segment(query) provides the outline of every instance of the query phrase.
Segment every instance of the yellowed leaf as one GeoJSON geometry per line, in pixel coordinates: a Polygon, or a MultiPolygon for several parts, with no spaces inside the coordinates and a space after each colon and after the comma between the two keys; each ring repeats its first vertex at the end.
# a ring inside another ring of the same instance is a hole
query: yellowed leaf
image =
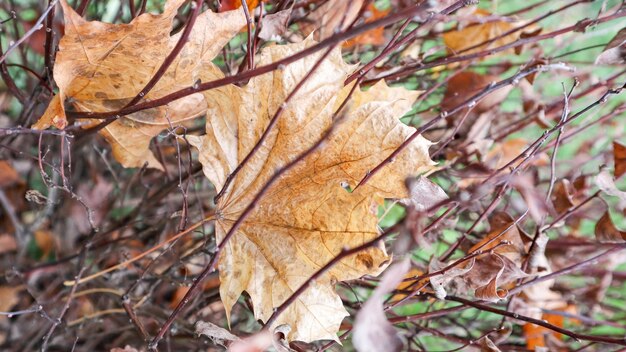
{"type": "MultiPolygon", "coordinates": [[[[419,136],[390,164],[351,194],[343,186],[354,188],[362,177],[382,161],[416,130],[398,121],[408,111],[419,92],[389,87],[382,81],[364,92],[357,88],[345,110],[345,119],[322,146],[284,174],[268,190],[225,247],[219,262],[222,298],[228,314],[243,291],[247,291],[252,300],[255,317],[264,321],[314,273],[334,258],[344,248],[353,248],[378,236],[376,210],[384,198],[406,198],[408,194],[404,184],[405,178],[430,169],[433,163],[428,154],[429,141],[419,136]]],[[[313,146],[333,124],[333,116],[350,89],[342,84],[353,68],[343,62],[340,49],[336,48],[307,81],[290,102],[262,145],[236,176],[217,204],[216,236],[219,243],[238,218],[275,172],[313,146]]],[[[299,60],[282,69],[252,79],[244,87],[228,86],[222,91],[209,91],[204,95],[211,107],[207,114],[206,136],[190,136],[189,140],[198,150],[204,173],[219,191],[224,185],[225,179],[249,153],[286,97],[310,70],[320,57],[319,53],[299,60]]],[[[335,338],[341,322],[347,313],[334,289],[336,281],[355,279],[367,274],[378,275],[391,260],[382,245],[344,259],[315,281],[279,318],[273,325],[289,324],[289,339],[307,341],[335,338]]],[[[257,65],[265,65],[298,52],[313,44],[313,39],[299,43],[265,48],[257,57],[257,65]]]]}
{"type": "MultiPolygon", "coordinates": [[[[35,124],[34,128],[46,128],[52,125],[63,129],[67,123],[63,104],[71,104],[77,111],[104,112],[120,109],[136,96],[154,75],[178,41],[182,32],[170,36],[174,19],[184,0],[167,0],[163,14],[142,14],[128,24],[112,24],[95,21],[87,21],[75,12],[65,1],[61,1],[65,22],[65,35],[60,41],[54,69],[54,75],[59,91],[40,120],[35,124]]],[[[185,46],[153,89],[143,98],[149,101],[192,85],[198,81],[208,81],[223,77],[221,71],[211,62],[221,49],[239,30],[245,23],[244,12],[236,10],[217,14],[207,11],[199,15],[185,46]]],[[[138,112],[121,118],[106,127],[100,132],[111,145],[114,157],[125,167],[140,167],[147,163],[149,167],[158,168],[162,167],[150,151],[149,146],[151,139],[165,129],[177,126],[204,113],[206,106],[201,93],[179,99],[164,106],[138,112]]]]}

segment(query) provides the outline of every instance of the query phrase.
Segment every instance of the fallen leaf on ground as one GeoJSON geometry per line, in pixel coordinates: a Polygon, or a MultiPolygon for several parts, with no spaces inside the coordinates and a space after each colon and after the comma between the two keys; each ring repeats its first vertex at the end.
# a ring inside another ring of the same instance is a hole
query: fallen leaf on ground
{"type": "Polygon", "coordinates": [[[355,349],[360,352],[399,351],[403,346],[403,342],[398,333],[391,323],[387,320],[383,307],[385,296],[396,288],[401,282],[410,268],[410,261],[406,259],[393,265],[386,271],[377,287],[369,298],[363,305],[356,316],[353,331],[353,337],[352,339],[355,349]]]}
{"type": "MultiPolygon", "coordinates": [[[[65,34],[60,41],[54,69],[54,76],[60,92],[54,97],[45,113],[33,127],[43,129],[54,126],[60,129],[66,127],[65,104],[71,104],[76,111],[105,112],[120,109],[139,93],[153,76],[179,40],[182,31],[170,37],[176,11],[186,0],[168,0],[162,14],[142,14],[128,24],[113,24],[85,20],[63,0],[61,0],[65,21],[65,34]]],[[[244,11],[233,11],[216,14],[209,10],[198,16],[187,43],[153,89],[144,97],[144,101],[150,101],[194,84],[198,81],[204,82],[224,77],[221,71],[211,62],[223,47],[245,24],[244,11]]],[[[161,169],[161,165],[149,149],[151,139],[165,129],[173,128],[204,113],[206,107],[201,94],[194,94],[156,108],[144,110],[121,118],[99,131],[111,145],[114,157],[125,167],[140,167],[147,163],[149,167],[161,169]]]]}
{"type": "MultiPolygon", "coordinates": [[[[405,179],[430,169],[433,164],[428,155],[429,141],[419,136],[392,162],[351,194],[343,186],[353,189],[363,176],[381,162],[416,130],[400,122],[399,118],[409,111],[419,92],[389,87],[381,81],[365,92],[357,88],[342,113],[343,118],[326,142],[273,183],[224,248],[219,261],[220,293],[228,314],[243,291],[247,291],[253,303],[255,318],[264,321],[314,273],[333,259],[344,248],[353,248],[378,236],[376,210],[385,198],[408,198],[405,179]]],[[[208,105],[206,136],[188,136],[189,142],[198,149],[204,173],[219,191],[229,175],[254,147],[274,114],[282,104],[285,110],[263,144],[242,168],[217,203],[216,235],[218,244],[273,174],[317,143],[333,123],[333,116],[350,90],[342,84],[353,68],[343,61],[340,49],[336,47],[288,104],[283,104],[286,97],[320,58],[321,53],[309,56],[271,73],[253,78],[244,87],[228,86],[222,91],[211,90],[205,93],[208,105]]],[[[344,259],[315,281],[277,320],[272,327],[287,323],[291,328],[289,340],[312,341],[322,339],[335,339],[341,322],[347,313],[334,289],[335,282],[379,274],[390,260],[384,248],[378,246],[344,259]]],[[[314,44],[313,39],[299,43],[265,48],[257,57],[257,66],[264,65],[296,53],[314,44]]]]}

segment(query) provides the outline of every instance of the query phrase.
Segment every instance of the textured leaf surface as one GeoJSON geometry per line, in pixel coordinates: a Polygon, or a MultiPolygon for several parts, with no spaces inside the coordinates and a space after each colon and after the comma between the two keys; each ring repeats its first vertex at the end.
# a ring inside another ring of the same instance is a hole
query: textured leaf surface
{"type": "MultiPolygon", "coordinates": [[[[71,103],[77,111],[104,112],[120,109],[139,93],[154,75],[178,41],[182,32],[170,36],[177,11],[185,0],[168,0],[161,15],[143,14],[128,24],[112,24],[95,21],[87,21],[75,12],[65,1],[61,2],[65,20],[65,35],[60,41],[54,69],[54,75],[59,91],[40,120],[33,127],[42,129],[52,126],[62,128],[66,126],[64,103],[71,103]]],[[[234,11],[217,14],[207,10],[198,17],[187,42],[180,53],[145,99],[149,101],[190,86],[199,80],[207,81],[223,77],[222,72],[210,62],[246,22],[242,11],[234,11]]],[[[201,94],[195,94],[175,101],[165,106],[138,112],[119,119],[103,129],[101,133],[111,145],[114,157],[125,167],[140,167],[147,162],[149,167],[162,168],[149,149],[151,139],[165,129],[179,125],[185,121],[203,114],[207,107],[201,94]]]]}
{"type": "MultiPolygon", "coordinates": [[[[381,81],[366,91],[356,90],[345,110],[345,118],[324,145],[288,171],[272,185],[226,246],[219,263],[222,299],[228,313],[244,290],[251,295],[256,319],[267,320],[273,311],[321,267],[330,261],[344,248],[355,247],[377,236],[376,208],[384,198],[406,198],[405,178],[428,170],[432,164],[428,154],[429,142],[420,136],[391,164],[351,194],[341,185],[354,187],[363,176],[383,160],[416,130],[399,122],[399,118],[408,111],[419,92],[389,87],[381,81]]],[[[321,65],[291,101],[263,144],[237,175],[217,204],[216,236],[219,242],[274,173],[315,144],[331,126],[334,113],[351,89],[342,85],[351,69],[342,59],[340,50],[336,49],[321,65]]],[[[287,96],[320,58],[317,53],[276,71],[254,78],[244,87],[229,86],[219,91],[208,91],[205,96],[209,104],[206,135],[188,139],[198,149],[205,174],[220,191],[226,178],[252,149],[266,128],[271,118],[287,96]]],[[[340,323],[347,313],[334,289],[335,281],[355,279],[367,274],[378,275],[390,260],[382,246],[345,259],[316,281],[279,317],[274,326],[288,324],[291,328],[290,339],[308,341],[323,339],[335,339],[340,323]]],[[[302,50],[314,42],[308,40],[301,43],[266,48],[259,54],[257,65],[264,65],[302,50]]]]}

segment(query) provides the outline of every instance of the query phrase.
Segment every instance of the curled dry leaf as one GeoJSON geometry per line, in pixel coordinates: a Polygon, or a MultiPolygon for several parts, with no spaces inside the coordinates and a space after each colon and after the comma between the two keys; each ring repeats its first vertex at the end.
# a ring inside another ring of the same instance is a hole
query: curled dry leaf
{"type": "Polygon", "coordinates": [[[386,271],[377,287],[369,298],[360,309],[355,320],[353,332],[353,344],[358,352],[399,351],[402,347],[404,343],[391,323],[386,318],[383,305],[385,296],[396,288],[403,280],[410,267],[410,261],[407,259],[393,265],[386,271]]]}
{"type": "MultiPolygon", "coordinates": [[[[398,120],[410,107],[420,92],[388,87],[383,81],[364,92],[357,88],[342,113],[343,120],[320,147],[281,176],[266,192],[225,247],[219,262],[222,300],[228,313],[243,291],[247,291],[253,301],[255,318],[264,320],[314,273],[334,258],[344,248],[352,248],[372,239],[378,235],[376,210],[385,198],[406,198],[405,178],[429,170],[433,164],[428,155],[429,141],[419,136],[389,165],[352,193],[341,186],[354,187],[366,173],[380,163],[415,131],[398,120]]],[[[238,173],[217,203],[216,236],[219,243],[252,200],[265,186],[273,174],[317,143],[333,123],[333,117],[351,88],[342,84],[353,69],[343,61],[340,49],[336,48],[321,64],[288,104],[283,104],[286,97],[305,76],[320,57],[320,53],[306,57],[279,70],[254,78],[244,87],[231,86],[205,92],[211,107],[207,114],[206,136],[189,136],[189,142],[198,149],[204,172],[219,192],[228,176],[254,147],[277,109],[284,106],[283,113],[263,143],[238,173]]],[[[390,259],[382,245],[344,259],[310,285],[308,289],[280,315],[274,326],[287,324],[291,327],[290,340],[312,341],[322,339],[335,339],[340,323],[347,313],[334,289],[335,281],[355,279],[367,274],[378,275],[390,259]]],[[[301,43],[265,48],[257,57],[257,65],[264,65],[300,51],[315,43],[312,39],[301,43]]]]}
{"type": "Polygon", "coordinates": [[[613,144],[614,169],[614,175],[616,179],[619,179],[622,175],[626,173],[626,145],[623,144],[617,141],[614,141],[613,144]]]}
{"type": "Polygon", "coordinates": [[[595,64],[622,64],[626,63],[626,28],[622,28],[615,36],[607,45],[603,51],[596,59],[595,64]]]}
{"type": "MultiPolygon", "coordinates": [[[[343,45],[345,47],[352,47],[356,45],[380,45],[385,44],[386,40],[385,36],[384,27],[381,26],[365,32],[353,38],[346,41],[343,45]]],[[[382,18],[388,15],[391,9],[384,10],[380,10],[376,7],[374,2],[370,2],[363,16],[366,18],[366,23],[382,18]]]]}
{"type": "Polygon", "coordinates": [[[240,338],[232,334],[227,330],[216,325],[210,322],[197,321],[195,327],[196,334],[204,335],[211,339],[216,344],[224,345],[228,342],[235,341],[240,341],[240,338]]]}
{"type": "MultiPolygon", "coordinates": [[[[60,129],[66,127],[65,104],[69,103],[77,111],[104,112],[120,109],[139,93],[154,75],[180,38],[182,31],[170,37],[176,11],[186,0],[167,0],[163,14],[142,14],[128,24],[113,24],[85,20],[63,0],[61,0],[65,21],[65,34],[60,42],[54,69],[54,76],[60,92],[54,97],[45,113],[33,127],[42,129],[54,126],[60,129]]],[[[193,85],[198,81],[209,81],[223,77],[221,70],[211,62],[223,47],[245,24],[244,11],[233,11],[216,14],[209,10],[199,15],[184,47],[153,89],[143,98],[146,102],[193,85]]],[[[202,94],[193,94],[157,108],[144,110],[121,118],[99,131],[111,145],[114,158],[126,167],[140,167],[147,163],[149,167],[163,168],[149,149],[151,139],[165,129],[177,126],[204,113],[207,109],[202,94]]]]}
{"type": "Polygon", "coordinates": [[[350,26],[357,17],[365,0],[334,0],[332,1],[326,1],[315,9],[307,16],[305,21],[300,24],[302,28],[303,34],[308,36],[311,32],[316,40],[323,40],[333,35],[337,31],[344,30],[350,26]]]}
{"type": "Polygon", "coordinates": [[[416,179],[412,178],[407,179],[407,187],[409,190],[409,198],[401,202],[403,203],[412,205],[417,211],[426,211],[438,204],[448,199],[448,197],[444,190],[437,184],[429,180],[425,176],[421,176],[416,179]]]}
{"type": "MultiPolygon", "coordinates": [[[[242,0],[221,0],[220,3],[220,12],[228,11],[237,9],[241,7],[242,5],[242,0]]],[[[252,10],[258,6],[260,2],[264,2],[267,0],[246,0],[246,4],[247,4],[249,10],[252,10]]]]}
{"type": "Polygon", "coordinates": [[[493,249],[495,253],[506,255],[513,260],[520,259],[524,251],[524,244],[519,230],[511,216],[504,212],[498,212],[489,219],[491,230],[487,236],[470,248],[468,253],[472,253],[479,250],[486,252],[493,249]]]}
{"type": "Polygon", "coordinates": [[[558,214],[560,214],[568,210],[574,206],[572,195],[573,186],[571,184],[567,179],[561,179],[555,183],[554,189],[551,195],[551,200],[554,207],[558,214]]]}
{"type": "MultiPolygon", "coordinates": [[[[473,268],[475,261],[474,257],[469,262],[456,266],[444,271],[440,274],[430,277],[430,283],[434,291],[437,298],[443,300],[447,295],[446,286],[458,277],[466,274],[473,268]]],[[[447,265],[439,261],[434,257],[429,264],[429,273],[432,273],[443,270],[447,265]]]]}
{"type": "MultiPolygon", "coordinates": [[[[502,36],[505,33],[515,27],[514,23],[502,20],[490,20],[482,23],[477,21],[472,22],[463,28],[451,31],[443,34],[444,43],[451,53],[457,53],[473,47],[495,38],[499,38],[492,42],[466,51],[464,54],[468,54],[502,46],[513,42],[518,39],[519,34],[514,33],[502,36]]],[[[491,13],[482,9],[478,9],[471,15],[478,18],[491,16],[491,13]]]]}
{"type": "Polygon", "coordinates": [[[595,234],[597,241],[605,243],[622,242],[626,241],[626,232],[621,230],[617,229],[610,217],[610,214],[607,210],[604,215],[598,221],[595,227],[595,234]]]}
{"type": "MultiPolygon", "coordinates": [[[[442,110],[449,111],[461,105],[470,98],[486,88],[493,83],[499,81],[498,77],[494,75],[481,74],[470,71],[463,71],[452,76],[449,80],[447,84],[445,93],[441,103],[442,110]]],[[[508,86],[491,93],[484,98],[474,104],[473,111],[478,114],[491,110],[502,102],[507,97],[513,86],[508,86]]],[[[459,118],[459,114],[455,114],[456,118],[459,118]]]]}
{"type": "Polygon", "coordinates": [[[259,34],[260,38],[267,41],[280,39],[287,29],[288,23],[292,12],[292,8],[291,8],[264,16],[259,34]]]}
{"type": "Polygon", "coordinates": [[[603,170],[596,176],[595,181],[596,184],[601,191],[606,194],[613,197],[617,197],[619,201],[617,205],[618,209],[622,210],[626,209],[626,192],[618,189],[613,178],[607,170],[603,170]]]}

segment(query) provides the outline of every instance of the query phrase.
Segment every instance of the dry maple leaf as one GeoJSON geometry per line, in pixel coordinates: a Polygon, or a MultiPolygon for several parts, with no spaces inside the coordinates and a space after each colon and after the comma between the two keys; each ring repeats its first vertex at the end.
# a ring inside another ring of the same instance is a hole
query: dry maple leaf
{"type": "MultiPolygon", "coordinates": [[[[376,210],[384,198],[404,198],[408,195],[403,183],[407,177],[428,170],[433,164],[428,155],[429,141],[421,137],[414,140],[394,161],[364,185],[350,194],[342,185],[354,187],[365,174],[381,162],[416,130],[401,123],[399,118],[408,111],[419,92],[389,87],[382,81],[365,91],[356,89],[343,113],[344,118],[323,145],[281,176],[267,191],[227,244],[220,257],[219,266],[221,284],[220,293],[228,314],[243,291],[247,291],[253,302],[255,317],[264,321],[314,273],[340,253],[343,248],[353,248],[378,236],[376,210]]],[[[286,165],[319,141],[333,123],[333,116],[351,88],[342,84],[353,68],[343,62],[340,49],[336,48],[323,62],[289,103],[261,146],[242,168],[218,202],[216,213],[216,236],[219,243],[252,200],[264,187],[275,171],[286,165]]],[[[250,152],[287,96],[311,69],[320,57],[319,53],[294,62],[283,69],[253,78],[245,87],[230,86],[204,93],[211,106],[207,113],[206,136],[189,136],[189,142],[198,149],[204,172],[219,192],[224,185],[225,179],[250,152]]],[[[289,339],[307,341],[335,338],[341,322],[347,313],[334,289],[336,281],[355,279],[367,274],[379,274],[390,259],[381,245],[344,259],[316,281],[281,315],[274,325],[288,324],[291,328],[289,339]]],[[[298,52],[315,43],[310,39],[300,43],[266,48],[257,57],[257,66],[265,65],[298,52]]]]}
{"type": "MultiPolygon", "coordinates": [[[[120,109],[139,93],[154,75],[178,41],[182,32],[170,36],[176,11],[186,0],[168,0],[162,14],[142,14],[127,24],[113,24],[85,20],[72,9],[65,1],[61,1],[65,22],[65,34],[60,42],[53,73],[59,90],[42,117],[33,127],[42,129],[52,126],[62,129],[67,125],[64,104],[67,99],[77,111],[104,112],[120,109]]],[[[190,86],[199,81],[209,81],[223,77],[222,72],[211,62],[223,47],[245,24],[244,11],[233,11],[216,14],[209,10],[199,15],[184,47],[156,85],[143,99],[149,101],[190,86]]],[[[140,167],[147,163],[149,167],[162,168],[149,149],[151,139],[165,129],[177,126],[185,121],[203,114],[206,109],[202,94],[194,94],[172,102],[164,106],[138,112],[119,119],[106,127],[100,132],[111,145],[114,157],[125,167],[140,167]]]]}

